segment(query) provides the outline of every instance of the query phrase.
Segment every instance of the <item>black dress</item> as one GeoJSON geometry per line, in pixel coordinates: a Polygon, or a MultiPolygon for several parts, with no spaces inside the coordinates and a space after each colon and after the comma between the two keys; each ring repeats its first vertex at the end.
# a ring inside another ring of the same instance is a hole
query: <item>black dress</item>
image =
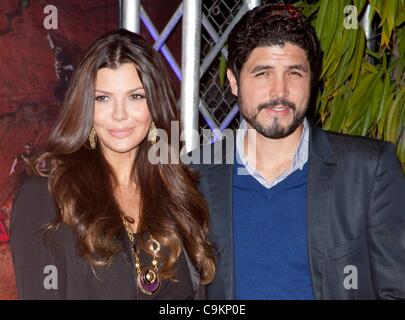
{"type": "MultiPolygon", "coordinates": [[[[204,297],[204,287],[200,286],[198,274],[183,249],[175,267],[175,273],[177,281],[163,280],[159,291],[153,296],[144,295],[137,287],[133,259],[127,234],[124,229],[121,235],[122,249],[115,257],[111,265],[107,267],[98,267],[93,270],[87,262],[77,255],[76,248],[76,240],[74,235],[67,225],[62,224],[58,230],[52,233],[49,241],[44,242],[43,227],[47,224],[55,221],[56,215],[53,200],[48,190],[47,179],[34,176],[29,176],[16,196],[11,217],[10,236],[10,242],[16,277],[18,295],[20,299],[135,299],[139,300],[160,299],[199,299],[204,297]]],[[[150,257],[141,253],[140,257],[142,262],[150,265],[150,257]]]]}

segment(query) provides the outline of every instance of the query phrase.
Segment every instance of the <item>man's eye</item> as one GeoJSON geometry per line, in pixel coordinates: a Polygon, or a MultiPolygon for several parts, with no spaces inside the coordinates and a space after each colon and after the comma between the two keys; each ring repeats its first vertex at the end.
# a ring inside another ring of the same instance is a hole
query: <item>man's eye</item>
{"type": "Polygon", "coordinates": [[[261,77],[259,76],[264,77],[262,76],[267,77],[269,76],[269,73],[267,72],[263,72],[256,74],[256,77],[261,77]]]}
{"type": "Polygon", "coordinates": [[[290,71],[290,75],[301,77],[302,77],[302,74],[298,72],[294,71],[290,71]]]}
{"type": "Polygon", "coordinates": [[[109,98],[110,97],[103,95],[99,95],[101,96],[96,96],[95,99],[97,102],[107,102],[109,98]]]}
{"type": "Polygon", "coordinates": [[[133,94],[129,97],[131,97],[131,99],[135,100],[144,99],[145,97],[145,95],[139,94],[133,94]]]}

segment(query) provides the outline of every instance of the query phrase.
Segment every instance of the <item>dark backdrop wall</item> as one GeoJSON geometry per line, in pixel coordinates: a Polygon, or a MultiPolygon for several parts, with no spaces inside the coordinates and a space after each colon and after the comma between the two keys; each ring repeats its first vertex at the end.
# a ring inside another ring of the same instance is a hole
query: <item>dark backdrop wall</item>
{"type": "MultiPolygon", "coordinates": [[[[143,7],[153,22],[156,29],[160,32],[162,32],[164,28],[182,1],[180,0],[143,0],[141,3],[143,7]]],[[[181,50],[182,28],[182,20],[180,19],[165,43],[169,49],[172,55],[181,68],[181,50]]],[[[179,99],[180,96],[180,82],[172,71],[168,64],[167,64],[175,91],[179,99]]],[[[152,44],[155,42],[144,24],[141,21],[141,35],[152,44]]]]}
{"type": "Polygon", "coordinates": [[[61,104],[68,82],[82,52],[92,41],[105,32],[118,26],[118,0],[100,0],[72,1],[54,0],[50,1],[34,0],[0,0],[0,299],[16,299],[15,283],[8,243],[9,237],[8,232],[12,200],[15,192],[25,175],[29,174],[25,161],[42,150],[61,104]],[[44,21],[50,12],[44,14],[44,8],[48,5],[53,5],[57,10],[57,30],[47,30],[44,25],[44,21]]]}

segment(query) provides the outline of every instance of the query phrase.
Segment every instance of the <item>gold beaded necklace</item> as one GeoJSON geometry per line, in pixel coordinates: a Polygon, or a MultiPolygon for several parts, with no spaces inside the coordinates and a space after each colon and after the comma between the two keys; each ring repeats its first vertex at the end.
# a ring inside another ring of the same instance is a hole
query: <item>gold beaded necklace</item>
{"type": "Polygon", "coordinates": [[[146,295],[153,295],[157,293],[161,285],[161,280],[158,268],[159,264],[158,260],[156,256],[160,250],[160,243],[151,236],[150,237],[146,244],[149,248],[153,254],[152,262],[152,266],[147,266],[142,269],[139,256],[139,251],[135,242],[135,238],[133,233],[129,226],[127,220],[123,216],[122,220],[128,235],[129,239],[131,243],[132,250],[132,254],[135,262],[136,280],[138,288],[146,295]]]}

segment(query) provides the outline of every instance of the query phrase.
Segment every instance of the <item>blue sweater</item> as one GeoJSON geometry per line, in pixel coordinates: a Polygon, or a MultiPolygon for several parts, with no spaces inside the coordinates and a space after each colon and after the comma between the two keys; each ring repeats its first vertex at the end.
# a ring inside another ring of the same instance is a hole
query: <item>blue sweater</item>
{"type": "Polygon", "coordinates": [[[250,175],[237,175],[237,169],[241,165],[235,163],[233,177],[233,216],[235,271],[235,299],[313,299],[312,287],[310,278],[307,245],[307,164],[300,170],[295,171],[285,179],[270,189],[266,188],[250,175]]]}

